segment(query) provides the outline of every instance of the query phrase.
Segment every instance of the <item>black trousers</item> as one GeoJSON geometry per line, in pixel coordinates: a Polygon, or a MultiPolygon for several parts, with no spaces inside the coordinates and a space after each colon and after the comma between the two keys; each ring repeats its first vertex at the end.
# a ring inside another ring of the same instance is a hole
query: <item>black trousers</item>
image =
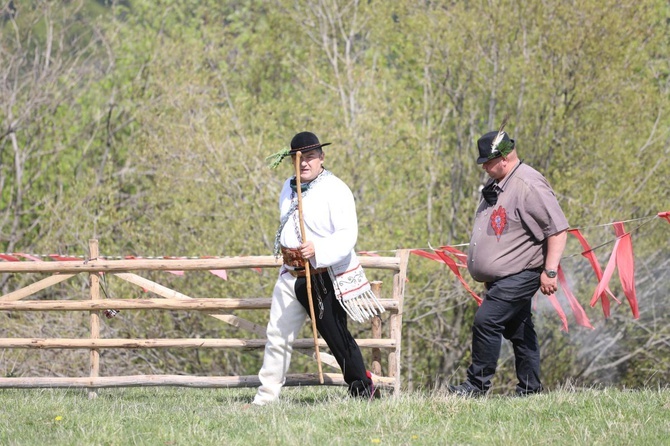
{"type": "MultiPolygon", "coordinates": [[[[356,396],[365,394],[371,386],[372,380],[367,376],[367,372],[360,349],[347,327],[347,314],[336,298],[332,282],[327,271],[323,273],[311,276],[312,294],[317,330],[326,343],[341,368],[345,381],[349,386],[349,391],[352,395],[356,396]]],[[[295,284],[295,292],[298,300],[310,316],[307,292],[306,277],[298,277],[295,284]]]]}
{"type": "Polygon", "coordinates": [[[531,393],[541,389],[540,374],[540,358],[539,345],[532,319],[531,305],[532,298],[540,287],[541,269],[523,271],[487,284],[487,290],[483,301],[476,313],[472,329],[472,362],[467,371],[468,381],[479,389],[486,390],[491,387],[491,380],[495,373],[501,350],[502,337],[511,341],[515,357],[516,374],[518,379],[517,392],[524,393],[531,393]]]}

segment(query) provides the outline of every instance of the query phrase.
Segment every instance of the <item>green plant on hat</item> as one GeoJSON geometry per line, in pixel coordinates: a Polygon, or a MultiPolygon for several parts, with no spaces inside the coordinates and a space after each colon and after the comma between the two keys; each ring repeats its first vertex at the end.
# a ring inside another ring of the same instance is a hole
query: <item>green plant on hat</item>
{"type": "Polygon", "coordinates": [[[507,141],[502,141],[494,148],[492,148],[492,152],[487,158],[492,159],[500,155],[505,156],[509,154],[513,150],[514,146],[511,141],[505,140],[507,141]]]}
{"type": "Polygon", "coordinates": [[[284,157],[288,156],[291,148],[285,147],[279,151],[265,158],[268,163],[270,168],[273,169],[277,168],[282,161],[284,157]]]}

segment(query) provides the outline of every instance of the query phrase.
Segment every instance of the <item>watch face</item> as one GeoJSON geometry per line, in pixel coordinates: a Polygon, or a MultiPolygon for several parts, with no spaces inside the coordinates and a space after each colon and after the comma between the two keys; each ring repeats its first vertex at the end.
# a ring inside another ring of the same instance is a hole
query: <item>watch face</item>
{"type": "Polygon", "coordinates": [[[555,278],[557,275],[557,271],[553,270],[545,270],[546,275],[550,278],[555,278]]]}

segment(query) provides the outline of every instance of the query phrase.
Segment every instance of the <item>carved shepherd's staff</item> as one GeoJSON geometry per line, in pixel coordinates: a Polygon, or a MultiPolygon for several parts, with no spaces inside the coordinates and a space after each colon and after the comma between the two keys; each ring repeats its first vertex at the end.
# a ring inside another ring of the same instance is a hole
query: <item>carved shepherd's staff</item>
{"type": "MultiPolygon", "coordinates": [[[[308,259],[304,259],[304,265],[306,277],[306,282],[308,302],[313,335],[316,358],[318,366],[319,377],[319,381],[322,385],[324,382],[318,342],[318,337],[315,318],[315,313],[313,303],[311,282],[310,263],[308,259]]],[[[302,200],[302,196],[300,176],[301,152],[297,151],[295,154],[295,166],[296,188],[298,203],[298,213],[302,242],[306,243],[306,236],[303,215],[302,200]]]]}

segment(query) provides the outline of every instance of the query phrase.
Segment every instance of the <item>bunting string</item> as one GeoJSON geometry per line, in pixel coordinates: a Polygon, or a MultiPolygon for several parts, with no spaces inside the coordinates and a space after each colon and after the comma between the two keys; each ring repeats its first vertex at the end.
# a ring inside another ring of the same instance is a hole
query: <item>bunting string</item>
{"type": "MultiPolygon", "coordinates": [[[[605,318],[610,317],[611,311],[610,298],[618,304],[621,304],[608,285],[616,269],[623,291],[635,319],[639,319],[639,308],[635,286],[635,275],[632,234],[657,218],[663,219],[670,223],[670,211],[664,211],[651,216],[592,226],[571,228],[567,231],[578,240],[583,249],[581,253],[563,256],[564,260],[580,254],[587,259],[597,279],[597,283],[590,302],[592,308],[600,302],[605,318]],[[590,228],[609,227],[614,229],[615,238],[595,246],[591,247],[581,231],[590,228]],[[613,244],[612,252],[604,270],[600,266],[594,250],[613,244]],[[626,231],[624,223],[643,221],[633,229],[626,231]]],[[[462,269],[467,269],[466,263],[467,255],[457,248],[469,246],[469,242],[432,248],[429,243],[428,248],[409,248],[410,253],[424,258],[443,263],[452,271],[463,287],[474,299],[481,306],[482,298],[473,291],[461,273],[462,269]]],[[[558,273],[558,281],[578,325],[594,329],[584,310],[570,289],[563,269],[559,264],[558,273]]],[[[9,261],[86,261],[91,260],[84,256],[53,254],[19,253],[0,253],[0,260],[9,261]]],[[[146,256],[98,256],[104,260],[163,259],[207,259],[230,258],[223,256],[160,256],[156,257],[146,256]]],[[[556,296],[553,294],[547,297],[550,303],[557,313],[562,323],[561,329],[568,332],[567,318],[556,296]]],[[[358,251],[358,255],[379,256],[383,253],[397,253],[397,250],[358,251]]],[[[224,280],[228,279],[226,270],[213,270],[208,271],[224,280]]],[[[172,270],[166,272],[183,277],[184,271],[172,270]]],[[[260,268],[253,268],[259,273],[260,268]]]]}

